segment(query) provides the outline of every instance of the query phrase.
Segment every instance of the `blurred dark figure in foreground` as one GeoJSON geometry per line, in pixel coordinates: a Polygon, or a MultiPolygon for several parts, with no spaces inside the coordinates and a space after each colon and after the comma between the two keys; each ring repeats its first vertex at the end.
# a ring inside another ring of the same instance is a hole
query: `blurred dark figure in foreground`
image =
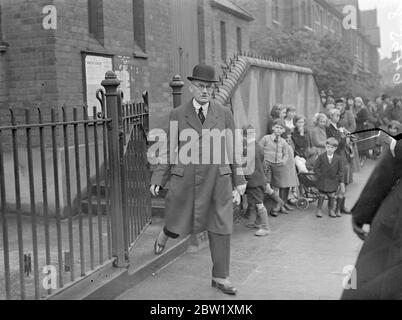
{"type": "Polygon", "coordinates": [[[373,300],[378,299],[402,299],[402,178],[402,140],[397,142],[393,140],[388,150],[386,150],[375,168],[352,211],[353,230],[364,242],[355,266],[356,288],[343,291],[342,300],[359,299],[373,300]],[[364,224],[370,225],[370,232],[366,233],[363,229],[364,224]]]}

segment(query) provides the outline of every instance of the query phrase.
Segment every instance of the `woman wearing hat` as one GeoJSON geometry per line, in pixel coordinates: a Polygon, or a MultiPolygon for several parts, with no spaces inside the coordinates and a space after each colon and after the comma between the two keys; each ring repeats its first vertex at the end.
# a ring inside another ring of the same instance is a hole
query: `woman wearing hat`
{"type": "Polygon", "coordinates": [[[386,299],[402,300],[402,208],[401,204],[402,198],[402,141],[393,141],[388,149],[384,151],[384,155],[377,164],[352,211],[353,230],[364,243],[355,265],[355,271],[351,276],[351,287],[343,292],[342,299],[359,299],[363,300],[386,299]],[[366,232],[363,228],[365,224],[370,225],[370,233],[366,232]]]}
{"type": "Polygon", "coordinates": [[[212,99],[213,85],[216,81],[214,68],[207,65],[201,64],[194,67],[192,76],[187,78],[191,83],[189,90],[193,96],[191,100],[172,110],[170,114],[170,127],[178,129],[168,132],[167,145],[164,149],[167,162],[159,164],[152,174],[150,191],[153,195],[157,195],[161,187],[169,186],[165,204],[165,226],[155,241],[154,246],[154,254],[161,254],[165,249],[168,239],[203,232],[207,229],[213,266],[212,273],[212,285],[226,294],[234,295],[237,291],[229,280],[230,244],[230,237],[233,227],[233,202],[239,202],[246,189],[246,183],[235,151],[242,152],[240,147],[237,151],[234,146],[241,146],[241,141],[236,141],[234,120],[231,112],[216,101],[212,99]],[[217,132],[224,132],[224,143],[221,135],[218,143],[211,139],[209,144],[204,144],[204,136],[209,133],[213,136],[217,132]],[[229,159],[217,159],[216,155],[227,155],[229,159]],[[206,161],[203,156],[204,151],[208,156],[206,161]],[[188,137],[191,132],[192,137],[188,143],[188,137]],[[194,144],[194,148],[189,148],[189,144],[194,144]],[[181,153],[182,148],[188,151],[181,153]]]}

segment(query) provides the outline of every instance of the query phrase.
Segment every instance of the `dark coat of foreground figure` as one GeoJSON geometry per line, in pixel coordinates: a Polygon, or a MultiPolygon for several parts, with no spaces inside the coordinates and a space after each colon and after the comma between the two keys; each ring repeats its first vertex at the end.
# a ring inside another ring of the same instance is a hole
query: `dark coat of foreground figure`
{"type": "Polygon", "coordinates": [[[402,141],[398,141],[393,152],[387,150],[374,170],[365,187],[358,201],[352,210],[354,222],[359,225],[370,224],[370,232],[366,238],[356,263],[356,289],[345,290],[341,299],[366,299],[370,300],[377,299],[402,299],[402,172],[402,141]]]}

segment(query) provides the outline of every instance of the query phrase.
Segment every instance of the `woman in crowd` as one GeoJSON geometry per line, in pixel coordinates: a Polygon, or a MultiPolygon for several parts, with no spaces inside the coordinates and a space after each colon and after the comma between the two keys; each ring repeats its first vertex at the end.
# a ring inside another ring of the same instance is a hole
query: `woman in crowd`
{"type": "Polygon", "coordinates": [[[346,105],[345,109],[351,111],[354,116],[354,97],[350,95],[350,96],[347,97],[346,101],[346,105]]]}
{"type": "Polygon", "coordinates": [[[334,107],[329,113],[329,123],[326,129],[327,138],[334,137],[339,143],[338,147],[335,153],[339,155],[343,164],[343,169],[344,175],[345,193],[341,192],[337,193],[337,200],[336,213],[341,213],[350,214],[349,210],[345,209],[345,199],[346,187],[350,181],[350,175],[351,171],[350,164],[348,160],[347,148],[348,140],[346,132],[344,128],[339,128],[338,125],[340,118],[340,111],[334,107]]]}
{"type": "Polygon", "coordinates": [[[320,154],[327,151],[325,149],[327,137],[326,130],[327,120],[328,120],[327,116],[323,113],[318,113],[314,118],[314,125],[311,131],[311,143],[313,147],[317,148],[317,149],[319,153],[320,154]]]}
{"type": "Polygon", "coordinates": [[[287,141],[287,148],[288,156],[287,160],[281,169],[282,173],[281,174],[281,178],[279,194],[281,199],[284,201],[284,209],[290,211],[294,209],[291,205],[289,198],[290,192],[292,189],[292,194],[296,194],[296,189],[299,183],[298,182],[295,160],[295,146],[292,140],[292,133],[290,129],[286,127],[284,134],[281,136],[287,141]]]}
{"type": "Polygon", "coordinates": [[[291,136],[294,146],[295,154],[303,158],[307,159],[306,153],[307,149],[312,147],[311,139],[308,131],[306,130],[305,125],[305,118],[302,116],[299,115],[295,116],[294,121],[295,128],[291,136]]]}
{"type": "Polygon", "coordinates": [[[288,128],[292,133],[295,127],[294,123],[294,119],[296,115],[296,109],[295,107],[290,105],[286,107],[286,115],[284,119],[286,127],[287,128],[288,128]]]}
{"type": "MultiPolygon", "coordinates": [[[[365,105],[361,97],[355,97],[355,107],[356,117],[357,131],[369,129],[374,128],[377,121],[375,117],[373,117],[365,105]]],[[[377,134],[370,132],[365,133],[360,133],[358,136],[358,140],[363,140],[360,142],[358,142],[358,150],[360,157],[360,163],[362,167],[366,160],[369,155],[370,150],[374,149],[377,143],[376,139],[369,139],[377,134]]]]}
{"type": "Polygon", "coordinates": [[[273,131],[272,129],[274,121],[278,119],[283,120],[285,120],[284,119],[286,115],[286,108],[281,104],[275,104],[272,108],[270,115],[271,115],[270,119],[268,121],[267,129],[267,133],[268,135],[273,133],[273,131]]]}

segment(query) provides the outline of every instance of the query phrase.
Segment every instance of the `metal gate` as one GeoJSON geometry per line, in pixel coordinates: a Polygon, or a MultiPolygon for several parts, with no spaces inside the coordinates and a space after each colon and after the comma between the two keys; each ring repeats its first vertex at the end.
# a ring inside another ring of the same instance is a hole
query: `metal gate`
{"type": "Polygon", "coordinates": [[[148,188],[149,176],[146,154],[146,136],[149,120],[148,95],[144,94],[144,102],[122,104],[118,88],[119,82],[113,72],[108,72],[102,84],[106,90],[97,91],[97,97],[103,107],[98,114],[95,107],[90,118],[87,107],[36,109],[17,110],[9,109],[7,123],[0,128],[0,299],[40,299],[56,293],[62,289],[87,277],[104,265],[112,263],[118,268],[128,265],[128,251],[151,218],[151,202],[148,188]]]}

